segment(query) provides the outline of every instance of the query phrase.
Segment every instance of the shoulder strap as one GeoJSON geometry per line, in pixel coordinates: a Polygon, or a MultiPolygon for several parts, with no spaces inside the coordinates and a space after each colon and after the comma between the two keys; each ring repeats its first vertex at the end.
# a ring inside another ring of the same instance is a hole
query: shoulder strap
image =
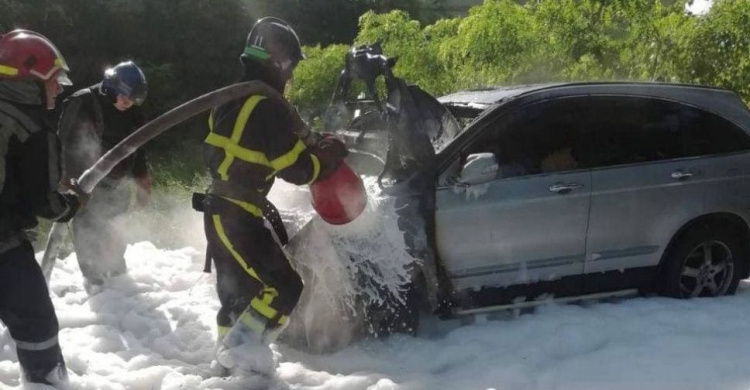
{"type": "Polygon", "coordinates": [[[0,114],[5,114],[0,116],[0,126],[2,126],[5,131],[13,131],[22,143],[31,134],[35,133],[41,130],[41,126],[30,118],[24,113],[12,105],[6,102],[0,101],[0,114]]]}
{"type": "Polygon", "coordinates": [[[68,104],[73,99],[80,99],[84,112],[90,112],[93,114],[95,123],[94,123],[96,131],[100,136],[103,131],[103,124],[104,126],[102,106],[96,96],[97,92],[91,88],[85,88],[76,92],[66,99],[64,104],[68,104]]]}
{"type": "Polygon", "coordinates": [[[96,126],[98,132],[102,132],[104,124],[102,108],[98,98],[95,96],[95,92],[89,89],[89,96],[93,110],[95,118],[96,126]]]}
{"type": "Polygon", "coordinates": [[[103,114],[101,104],[95,95],[98,93],[91,88],[86,88],[77,92],[70,97],[73,98],[82,98],[82,101],[86,109],[90,108],[93,114],[95,123],[94,123],[96,131],[100,136],[103,131],[103,127],[104,123],[103,118],[103,114]]]}
{"type": "Polygon", "coordinates": [[[6,165],[6,158],[11,138],[15,135],[20,142],[25,142],[30,135],[41,131],[41,126],[35,122],[25,114],[11,104],[0,101],[0,192],[2,192],[5,183],[6,165]]]}

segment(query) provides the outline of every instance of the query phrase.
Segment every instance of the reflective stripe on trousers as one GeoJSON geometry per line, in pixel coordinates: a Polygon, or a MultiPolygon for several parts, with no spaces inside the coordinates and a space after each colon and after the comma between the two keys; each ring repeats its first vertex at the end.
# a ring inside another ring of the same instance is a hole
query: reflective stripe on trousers
{"type": "Polygon", "coordinates": [[[278,310],[272,307],[273,300],[278,296],[278,291],[273,287],[269,286],[261,279],[257,273],[241,255],[237,252],[226,234],[220,215],[213,215],[212,217],[215,230],[221,242],[234,259],[238,262],[248,275],[263,285],[262,290],[259,296],[253,297],[250,303],[250,307],[263,317],[267,319],[271,327],[285,324],[287,320],[287,316],[279,314],[278,310]]]}
{"type": "Polygon", "coordinates": [[[53,347],[58,344],[58,337],[57,335],[49,339],[41,342],[28,342],[24,341],[14,340],[16,344],[17,348],[29,351],[42,351],[53,347]]]}

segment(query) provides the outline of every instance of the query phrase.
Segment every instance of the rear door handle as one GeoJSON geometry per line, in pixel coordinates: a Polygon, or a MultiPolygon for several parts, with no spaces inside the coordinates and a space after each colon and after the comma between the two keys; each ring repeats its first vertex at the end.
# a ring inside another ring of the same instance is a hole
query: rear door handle
{"type": "Polygon", "coordinates": [[[692,172],[679,170],[680,171],[675,171],[671,173],[671,178],[677,180],[685,180],[690,178],[695,175],[692,172]]]}
{"type": "Polygon", "coordinates": [[[574,189],[578,189],[583,188],[583,185],[578,183],[557,183],[549,187],[549,191],[552,192],[560,194],[564,194],[569,192],[573,190],[574,189]]]}

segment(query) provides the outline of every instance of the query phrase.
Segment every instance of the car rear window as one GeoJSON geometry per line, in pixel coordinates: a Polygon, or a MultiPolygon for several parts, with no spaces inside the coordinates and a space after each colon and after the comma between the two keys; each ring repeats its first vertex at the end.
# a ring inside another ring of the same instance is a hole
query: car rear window
{"type": "Polygon", "coordinates": [[[682,121],[686,139],[686,154],[689,156],[696,156],[729,153],[746,150],[750,149],[750,137],[740,128],[731,122],[715,114],[692,107],[688,106],[682,106],[682,121]]]}
{"type": "Polygon", "coordinates": [[[750,138],[746,133],[731,122],[717,115],[695,107],[672,101],[635,97],[613,96],[593,96],[589,108],[584,133],[583,162],[588,167],[600,167],[735,152],[750,149],[750,138]]]}
{"type": "Polygon", "coordinates": [[[593,97],[589,106],[584,138],[585,164],[592,167],[597,167],[646,162],[684,157],[684,146],[680,123],[680,106],[669,102],[648,99],[625,97],[593,97]]]}

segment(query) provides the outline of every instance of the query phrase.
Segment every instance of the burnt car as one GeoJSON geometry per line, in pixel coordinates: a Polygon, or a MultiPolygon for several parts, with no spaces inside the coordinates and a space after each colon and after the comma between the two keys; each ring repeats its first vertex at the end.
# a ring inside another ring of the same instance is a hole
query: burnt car
{"type": "Polygon", "coordinates": [[[493,309],[530,306],[553,297],[567,299],[654,293],[677,298],[710,297],[734,294],[740,279],[749,277],[750,267],[750,111],[734,92],[709,87],[661,83],[603,82],[530,85],[459,92],[438,98],[439,108],[422,109],[412,101],[422,99],[400,80],[391,80],[383,114],[366,129],[356,127],[358,115],[342,133],[356,153],[381,157],[380,185],[396,200],[399,225],[412,256],[422,261],[414,270],[405,300],[371,310],[385,312],[410,329],[416,329],[420,309],[447,316],[477,313],[493,309]],[[440,142],[435,135],[463,121],[467,124],[440,142]]]}
{"type": "Polygon", "coordinates": [[[748,223],[750,219],[750,113],[737,94],[716,88],[658,83],[575,83],[529,86],[453,94],[439,99],[443,102],[489,105],[468,127],[436,156],[429,177],[435,182],[435,259],[444,273],[448,292],[454,299],[452,313],[493,305],[515,304],[551,294],[557,297],[645,290],[679,298],[733,294],[740,279],[748,277],[748,223]]]}

